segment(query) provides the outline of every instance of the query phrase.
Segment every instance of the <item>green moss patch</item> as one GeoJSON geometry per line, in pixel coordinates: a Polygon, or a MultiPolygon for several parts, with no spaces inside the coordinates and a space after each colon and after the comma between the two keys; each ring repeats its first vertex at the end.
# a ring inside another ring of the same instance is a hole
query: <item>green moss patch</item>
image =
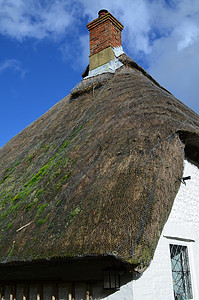
{"type": "MultiPolygon", "coordinates": [[[[6,234],[10,239],[17,228],[18,230],[18,220],[17,216],[22,214],[25,216],[24,223],[32,221],[39,226],[43,225],[48,222],[51,215],[55,208],[61,204],[60,198],[55,199],[58,193],[58,191],[69,179],[72,173],[77,158],[70,158],[71,152],[68,151],[73,151],[73,144],[71,145],[73,138],[75,138],[82,127],[82,125],[72,132],[69,136],[57,149],[55,145],[47,145],[40,147],[34,149],[34,153],[30,153],[21,160],[16,162],[11,166],[4,173],[0,182],[1,186],[0,197],[0,226],[3,239],[6,234]],[[41,168],[37,168],[40,164],[41,168]],[[53,207],[53,200],[55,204],[53,207]]],[[[71,222],[80,211],[77,207],[70,216],[71,222]]],[[[14,243],[9,254],[11,256],[14,249],[14,243]]],[[[35,228],[35,234],[33,231],[33,235],[38,234],[38,229],[35,228]]]]}
{"type": "Polygon", "coordinates": [[[78,206],[71,214],[72,217],[74,218],[75,217],[79,214],[81,210],[80,206],[78,206]]]}
{"type": "Polygon", "coordinates": [[[15,247],[15,243],[13,241],[13,245],[12,245],[8,255],[7,258],[8,260],[12,255],[15,247]]]}
{"type": "Polygon", "coordinates": [[[43,188],[39,190],[38,190],[36,194],[36,197],[38,197],[44,192],[44,188],[43,188]]]}
{"type": "Polygon", "coordinates": [[[37,224],[40,225],[42,225],[46,223],[50,215],[49,213],[44,219],[42,219],[38,220],[37,224]]]}
{"type": "Polygon", "coordinates": [[[68,174],[63,176],[57,185],[57,189],[60,189],[63,184],[67,181],[70,176],[71,176],[72,172],[70,171],[68,174]]]}
{"type": "Polygon", "coordinates": [[[13,226],[13,222],[10,222],[7,226],[7,228],[8,230],[12,228],[13,226]]]}
{"type": "Polygon", "coordinates": [[[24,191],[22,191],[14,197],[11,201],[11,203],[13,203],[19,200],[25,199],[24,198],[26,194],[26,192],[24,191]]]}
{"type": "Polygon", "coordinates": [[[11,174],[15,171],[16,167],[22,162],[20,161],[18,161],[14,163],[12,167],[6,169],[4,174],[5,174],[3,178],[0,182],[0,184],[3,184],[6,180],[7,179],[9,178],[11,174]]]}
{"type": "Polygon", "coordinates": [[[39,217],[48,205],[47,203],[46,203],[42,205],[38,205],[37,207],[38,211],[36,217],[37,219],[39,217]]]}
{"type": "Polygon", "coordinates": [[[37,173],[37,174],[30,179],[27,185],[30,186],[30,185],[34,185],[36,182],[41,180],[44,175],[48,174],[48,170],[51,165],[51,162],[48,163],[41,168],[37,173]]]}
{"type": "Polygon", "coordinates": [[[28,162],[31,163],[33,159],[34,155],[33,154],[28,157],[28,162]]]}

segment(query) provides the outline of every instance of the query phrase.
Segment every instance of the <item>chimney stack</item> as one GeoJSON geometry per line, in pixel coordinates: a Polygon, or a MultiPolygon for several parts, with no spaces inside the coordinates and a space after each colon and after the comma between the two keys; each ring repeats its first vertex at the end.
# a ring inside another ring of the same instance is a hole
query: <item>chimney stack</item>
{"type": "Polygon", "coordinates": [[[90,45],[89,68],[89,72],[112,61],[115,59],[114,49],[117,49],[119,46],[122,50],[121,33],[123,26],[113,15],[106,10],[103,9],[98,12],[98,18],[94,20],[87,25],[87,29],[89,30],[90,34],[90,45]]]}

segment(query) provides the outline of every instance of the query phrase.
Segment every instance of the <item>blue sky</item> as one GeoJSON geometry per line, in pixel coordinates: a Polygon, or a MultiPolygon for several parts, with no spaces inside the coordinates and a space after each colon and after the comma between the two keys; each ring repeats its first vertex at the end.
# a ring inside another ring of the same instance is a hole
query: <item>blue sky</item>
{"type": "Polygon", "coordinates": [[[4,145],[7,141],[35,120],[70,92],[73,87],[81,80],[81,74],[88,64],[89,48],[89,39],[86,24],[97,17],[98,11],[103,8],[107,9],[125,25],[122,33],[123,47],[126,53],[143,67],[161,84],[192,109],[199,113],[199,29],[199,0],[193,0],[82,0],[0,0],[0,133],[0,147],[4,145]]]}

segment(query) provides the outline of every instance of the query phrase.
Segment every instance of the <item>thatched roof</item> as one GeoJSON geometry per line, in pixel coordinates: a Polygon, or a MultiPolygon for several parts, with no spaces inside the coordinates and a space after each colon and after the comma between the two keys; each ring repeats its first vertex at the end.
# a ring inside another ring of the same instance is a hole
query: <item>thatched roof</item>
{"type": "Polygon", "coordinates": [[[131,264],[147,266],[151,260],[163,227],[168,217],[182,177],[184,154],[197,165],[199,161],[199,117],[191,110],[162,87],[133,61],[124,54],[118,58],[125,64],[113,74],[102,75],[85,79],[65,98],[58,103],[41,117],[8,142],[0,151],[0,209],[1,213],[0,234],[0,262],[27,261],[56,257],[77,257],[91,255],[112,255],[131,264]]]}

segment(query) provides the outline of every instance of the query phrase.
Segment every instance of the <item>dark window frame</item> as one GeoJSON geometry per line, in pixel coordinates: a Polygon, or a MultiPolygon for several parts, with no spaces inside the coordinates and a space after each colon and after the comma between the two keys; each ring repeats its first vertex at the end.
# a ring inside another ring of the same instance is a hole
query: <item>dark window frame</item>
{"type": "Polygon", "coordinates": [[[114,268],[107,268],[103,270],[104,276],[104,289],[109,289],[116,290],[120,288],[120,271],[118,269],[114,268]]]}
{"type": "Polygon", "coordinates": [[[171,265],[172,273],[173,285],[174,299],[177,300],[186,300],[193,299],[192,284],[190,267],[188,251],[188,247],[185,245],[174,244],[170,244],[170,253],[171,265]]]}

